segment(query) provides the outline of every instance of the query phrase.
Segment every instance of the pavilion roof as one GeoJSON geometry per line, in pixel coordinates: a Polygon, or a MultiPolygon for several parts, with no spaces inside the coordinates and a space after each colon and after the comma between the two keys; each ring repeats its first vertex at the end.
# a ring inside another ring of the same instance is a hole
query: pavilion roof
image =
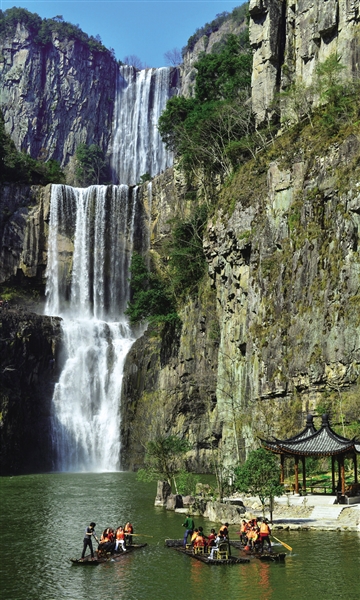
{"type": "Polygon", "coordinates": [[[337,434],[330,426],[328,415],[323,415],[321,428],[317,431],[313,424],[313,418],[310,414],[307,418],[307,424],[305,429],[295,436],[282,440],[274,437],[272,440],[262,440],[264,447],[276,453],[282,454],[306,456],[329,456],[343,454],[360,451],[360,445],[355,438],[349,439],[337,434]]]}

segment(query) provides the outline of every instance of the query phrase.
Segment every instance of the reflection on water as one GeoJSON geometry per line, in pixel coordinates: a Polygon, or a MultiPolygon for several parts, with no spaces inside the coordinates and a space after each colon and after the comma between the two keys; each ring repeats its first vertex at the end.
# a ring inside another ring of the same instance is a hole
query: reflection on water
{"type": "MultiPolygon", "coordinates": [[[[201,598],[216,597],[240,600],[333,600],[341,599],[354,600],[359,597],[360,536],[356,533],[320,532],[281,532],[281,539],[293,547],[293,554],[288,554],[285,564],[269,564],[254,560],[249,565],[209,566],[164,547],[164,538],[183,537],[183,516],[152,506],[157,486],[136,481],[135,475],[127,473],[105,473],[101,474],[56,474],[3,478],[0,487],[2,545],[0,562],[1,596],[5,600],[108,600],[114,598],[121,600],[196,600],[201,598]],[[80,556],[84,527],[92,520],[96,521],[98,535],[106,526],[123,524],[129,519],[133,522],[136,532],[154,536],[142,539],[150,544],[145,549],[125,556],[120,563],[109,563],[91,568],[71,566],[69,557],[80,556]]],[[[206,532],[214,525],[208,521],[197,519],[195,525],[203,525],[206,532]]]]}

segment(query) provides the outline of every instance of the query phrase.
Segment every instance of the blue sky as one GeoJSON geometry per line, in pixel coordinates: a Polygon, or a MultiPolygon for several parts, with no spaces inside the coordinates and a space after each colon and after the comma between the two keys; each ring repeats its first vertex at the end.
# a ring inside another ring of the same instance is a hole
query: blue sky
{"type": "Polygon", "coordinates": [[[242,4],[243,0],[233,2],[218,0],[73,0],[29,0],[17,1],[0,0],[0,9],[5,10],[14,6],[23,7],[45,18],[62,15],[64,20],[80,26],[87,34],[95,36],[99,34],[105,47],[114,47],[116,58],[122,60],[127,55],[137,55],[146,66],[157,67],[165,65],[164,53],[176,47],[180,49],[186,45],[188,39],[196,30],[214,19],[216,14],[226,11],[231,12],[233,8],[242,4]]]}

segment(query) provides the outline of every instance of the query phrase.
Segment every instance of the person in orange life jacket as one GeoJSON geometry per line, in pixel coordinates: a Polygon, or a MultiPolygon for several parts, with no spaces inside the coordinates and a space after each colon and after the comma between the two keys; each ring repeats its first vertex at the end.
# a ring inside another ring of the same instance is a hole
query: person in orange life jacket
{"type": "Polygon", "coordinates": [[[87,546],[89,546],[89,547],[91,554],[91,558],[94,559],[94,555],[92,543],[92,536],[94,536],[97,542],[99,542],[98,538],[97,538],[94,530],[97,523],[91,522],[89,526],[85,529],[85,533],[83,541],[83,550],[81,558],[82,561],[84,559],[87,546]]]}
{"type": "Polygon", "coordinates": [[[186,517],[185,521],[182,526],[185,527],[185,531],[183,541],[183,545],[185,549],[186,547],[188,537],[188,535],[192,536],[194,531],[194,520],[189,516],[191,515],[187,514],[186,517]]]}
{"type": "Polygon", "coordinates": [[[114,535],[113,530],[109,528],[108,528],[106,529],[105,529],[101,537],[99,546],[98,551],[108,553],[113,553],[115,548],[114,535]]]}
{"type": "Polygon", "coordinates": [[[229,525],[230,524],[226,523],[222,525],[219,530],[219,534],[222,533],[223,537],[227,539],[228,539],[228,529],[229,525]]]}
{"type": "Polygon", "coordinates": [[[199,528],[199,529],[193,543],[193,547],[205,547],[205,539],[204,535],[202,531],[199,530],[202,528],[199,528]]]}
{"type": "Polygon", "coordinates": [[[116,536],[115,534],[116,539],[115,546],[115,552],[119,552],[118,548],[121,544],[122,550],[124,552],[126,552],[125,543],[125,534],[124,530],[122,526],[119,526],[116,531],[116,536]]]}
{"type": "Polygon", "coordinates": [[[248,544],[247,543],[247,533],[248,529],[247,524],[245,520],[242,520],[240,527],[240,542],[244,545],[248,544]]]}
{"type": "Polygon", "coordinates": [[[195,528],[191,536],[190,543],[193,545],[197,536],[198,536],[198,532],[199,532],[198,528],[195,528]]]}
{"type": "Polygon", "coordinates": [[[267,519],[263,520],[260,526],[260,532],[259,530],[260,540],[260,544],[261,552],[263,552],[264,548],[264,542],[266,541],[268,545],[268,551],[270,552],[272,551],[270,537],[271,533],[271,529],[270,528],[267,519]]]}
{"type": "Polygon", "coordinates": [[[127,522],[124,528],[125,537],[126,543],[126,545],[131,545],[132,543],[132,539],[133,527],[131,523],[129,522],[127,522]]]}

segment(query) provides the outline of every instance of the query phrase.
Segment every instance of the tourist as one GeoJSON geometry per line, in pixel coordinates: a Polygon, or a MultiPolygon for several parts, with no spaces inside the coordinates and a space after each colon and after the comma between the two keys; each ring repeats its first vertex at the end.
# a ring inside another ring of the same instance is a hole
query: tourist
{"type": "Polygon", "coordinates": [[[210,554],[209,559],[213,560],[215,552],[217,551],[220,545],[220,544],[224,543],[225,540],[223,535],[219,530],[219,532],[215,540],[215,544],[212,548],[210,554]]]}
{"type": "Polygon", "coordinates": [[[119,526],[116,531],[115,553],[120,551],[118,549],[121,544],[122,551],[126,553],[125,540],[125,534],[124,530],[122,526],[119,526]]]}
{"type": "Polygon", "coordinates": [[[209,549],[215,545],[215,541],[216,537],[215,529],[212,528],[210,533],[208,537],[207,538],[207,545],[209,549]]]}
{"type": "Polygon", "coordinates": [[[100,539],[100,543],[98,548],[98,552],[105,553],[113,553],[115,548],[114,535],[114,531],[110,528],[106,528],[103,533],[100,539]]]}
{"type": "Polygon", "coordinates": [[[260,548],[262,553],[264,549],[264,542],[266,541],[268,545],[268,551],[270,552],[272,551],[270,538],[271,532],[267,519],[264,519],[261,524],[260,527],[259,533],[260,537],[260,548]]]}
{"type": "Polygon", "coordinates": [[[128,521],[125,525],[124,529],[126,545],[128,545],[128,546],[132,544],[132,540],[133,528],[132,524],[129,522],[128,521]]]}
{"type": "Polygon", "coordinates": [[[97,523],[91,522],[89,526],[85,529],[85,533],[83,541],[83,550],[81,558],[82,561],[84,559],[87,546],[89,546],[89,547],[91,554],[91,559],[94,560],[94,555],[92,543],[92,537],[93,535],[98,543],[100,543],[99,542],[98,538],[97,538],[94,530],[97,523]]]}
{"type": "Polygon", "coordinates": [[[227,539],[228,539],[229,534],[228,529],[229,525],[230,524],[226,523],[222,525],[219,530],[219,534],[222,533],[223,537],[227,539]]]}
{"type": "Polygon", "coordinates": [[[194,520],[189,516],[191,515],[187,513],[185,521],[182,526],[185,527],[185,531],[183,540],[183,544],[184,548],[186,548],[187,540],[189,535],[192,536],[194,531],[194,520]]]}

